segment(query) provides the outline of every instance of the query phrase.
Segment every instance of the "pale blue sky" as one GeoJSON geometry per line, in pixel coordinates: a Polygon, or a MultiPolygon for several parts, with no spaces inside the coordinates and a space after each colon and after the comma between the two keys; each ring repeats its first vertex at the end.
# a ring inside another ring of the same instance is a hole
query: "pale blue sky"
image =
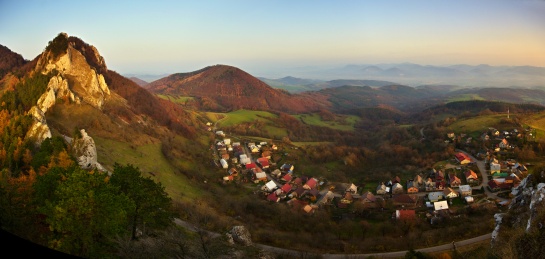
{"type": "Polygon", "coordinates": [[[36,57],[59,32],[65,32],[97,47],[110,69],[123,73],[149,73],[156,74],[193,71],[212,64],[226,64],[236,66],[256,75],[282,67],[311,66],[339,66],[347,64],[410,62],[428,65],[473,64],[545,66],[545,0],[522,0],[390,1],[323,1],[319,0],[303,1],[286,0],[272,1],[229,0],[221,1],[90,1],[69,0],[41,1],[0,0],[0,43],[29,59],[36,57]]]}

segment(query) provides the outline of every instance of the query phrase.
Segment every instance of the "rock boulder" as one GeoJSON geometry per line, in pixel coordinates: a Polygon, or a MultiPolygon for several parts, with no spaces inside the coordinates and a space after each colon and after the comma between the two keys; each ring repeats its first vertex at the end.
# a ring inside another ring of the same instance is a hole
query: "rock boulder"
{"type": "Polygon", "coordinates": [[[243,226],[234,226],[229,232],[235,242],[245,246],[251,246],[252,244],[251,236],[248,230],[243,226]]]}

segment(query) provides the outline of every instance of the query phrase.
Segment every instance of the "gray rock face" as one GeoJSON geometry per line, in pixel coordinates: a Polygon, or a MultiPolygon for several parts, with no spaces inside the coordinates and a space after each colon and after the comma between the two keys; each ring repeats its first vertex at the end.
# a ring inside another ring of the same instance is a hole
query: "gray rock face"
{"type": "Polygon", "coordinates": [[[235,242],[245,246],[251,246],[252,244],[251,236],[248,230],[243,226],[235,226],[230,230],[229,234],[231,234],[233,239],[235,242]]]}
{"type": "Polygon", "coordinates": [[[535,219],[539,209],[545,208],[545,183],[539,183],[534,187],[533,175],[529,175],[527,178],[523,179],[520,185],[512,190],[512,195],[514,196],[509,206],[508,213],[495,214],[496,226],[492,235],[492,245],[496,240],[496,238],[501,231],[501,226],[504,224],[519,228],[523,228],[528,233],[532,228],[539,227],[540,222],[535,219]],[[505,215],[513,215],[510,217],[510,222],[505,222],[505,215]]]}
{"type": "Polygon", "coordinates": [[[80,131],[82,137],[80,138],[74,139],[73,144],[73,149],[76,156],[79,164],[81,168],[86,169],[92,169],[97,168],[97,153],[95,143],[92,137],[89,136],[83,128],[80,131]]]}

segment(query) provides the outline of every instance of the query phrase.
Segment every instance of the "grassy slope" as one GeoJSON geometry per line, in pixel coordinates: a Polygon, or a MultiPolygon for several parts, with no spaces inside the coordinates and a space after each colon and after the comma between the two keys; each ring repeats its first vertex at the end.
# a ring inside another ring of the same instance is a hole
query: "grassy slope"
{"type": "Polygon", "coordinates": [[[339,117],[345,120],[347,124],[340,124],[334,121],[326,121],[322,120],[319,114],[314,113],[312,114],[307,114],[293,115],[302,121],[307,124],[317,126],[327,127],[338,130],[350,131],[354,130],[354,126],[359,119],[357,116],[351,115],[339,117]]]}
{"type": "Polygon", "coordinates": [[[545,138],[545,112],[541,112],[541,113],[534,114],[527,117],[523,120],[523,123],[535,129],[537,134],[537,139],[541,139],[545,138]]]}
{"type": "Polygon", "coordinates": [[[506,115],[498,115],[485,115],[476,117],[460,119],[452,124],[448,128],[456,133],[484,132],[490,127],[495,127],[499,128],[502,119],[506,118],[506,115]]]}
{"type": "Polygon", "coordinates": [[[116,162],[120,164],[131,164],[140,168],[144,177],[152,176],[152,178],[162,183],[169,194],[174,200],[187,198],[192,199],[200,195],[200,190],[194,187],[185,176],[175,173],[176,171],[165,158],[161,153],[161,143],[148,144],[137,146],[132,146],[128,143],[94,136],[94,138],[97,148],[97,153],[99,154],[98,161],[106,167],[112,169],[113,164],[116,162]],[[155,177],[148,173],[153,171],[155,177]]]}
{"type": "Polygon", "coordinates": [[[157,96],[163,99],[168,100],[175,103],[180,104],[185,104],[187,101],[195,99],[193,98],[195,97],[181,96],[177,96],[177,97],[169,95],[157,94],[157,96]]]}
{"type": "Polygon", "coordinates": [[[210,112],[205,115],[213,122],[218,121],[218,128],[232,126],[257,120],[264,121],[266,125],[263,129],[274,135],[279,136],[283,136],[287,135],[286,129],[281,128],[274,125],[268,118],[274,119],[279,117],[272,113],[264,111],[238,110],[233,112],[225,113],[212,113],[210,112]]]}

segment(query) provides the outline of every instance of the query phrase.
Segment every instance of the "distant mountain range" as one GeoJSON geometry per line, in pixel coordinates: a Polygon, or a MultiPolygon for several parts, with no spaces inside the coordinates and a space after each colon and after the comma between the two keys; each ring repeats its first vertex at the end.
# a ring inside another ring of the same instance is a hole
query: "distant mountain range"
{"type": "MultiPolygon", "coordinates": [[[[301,78],[310,78],[325,81],[337,79],[370,80],[395,82],[399,84],[414,86],[435,84],[446,85],[457,85],[465,87],[517,87],[530,88],[545,87],[545,67],[521,66],[513,66],[467,65],[436,66],[415,64],[411,63],[398,63],[394,64],[379,64],[347,65],[342,67],[326,69],[321,68],[312,69],[308,68],[300,69],[295,68],[289,71],[291,76],[301,78]]],[[[313,83],[304,83],[307,79],[296,81],[292,80],[288,83],[281,79],[270,81],[266,81],[272,79],[262,79],[273,86],[278,87],[274,82],[281,82],[287,85],[308,85],[313,83]]]]}

